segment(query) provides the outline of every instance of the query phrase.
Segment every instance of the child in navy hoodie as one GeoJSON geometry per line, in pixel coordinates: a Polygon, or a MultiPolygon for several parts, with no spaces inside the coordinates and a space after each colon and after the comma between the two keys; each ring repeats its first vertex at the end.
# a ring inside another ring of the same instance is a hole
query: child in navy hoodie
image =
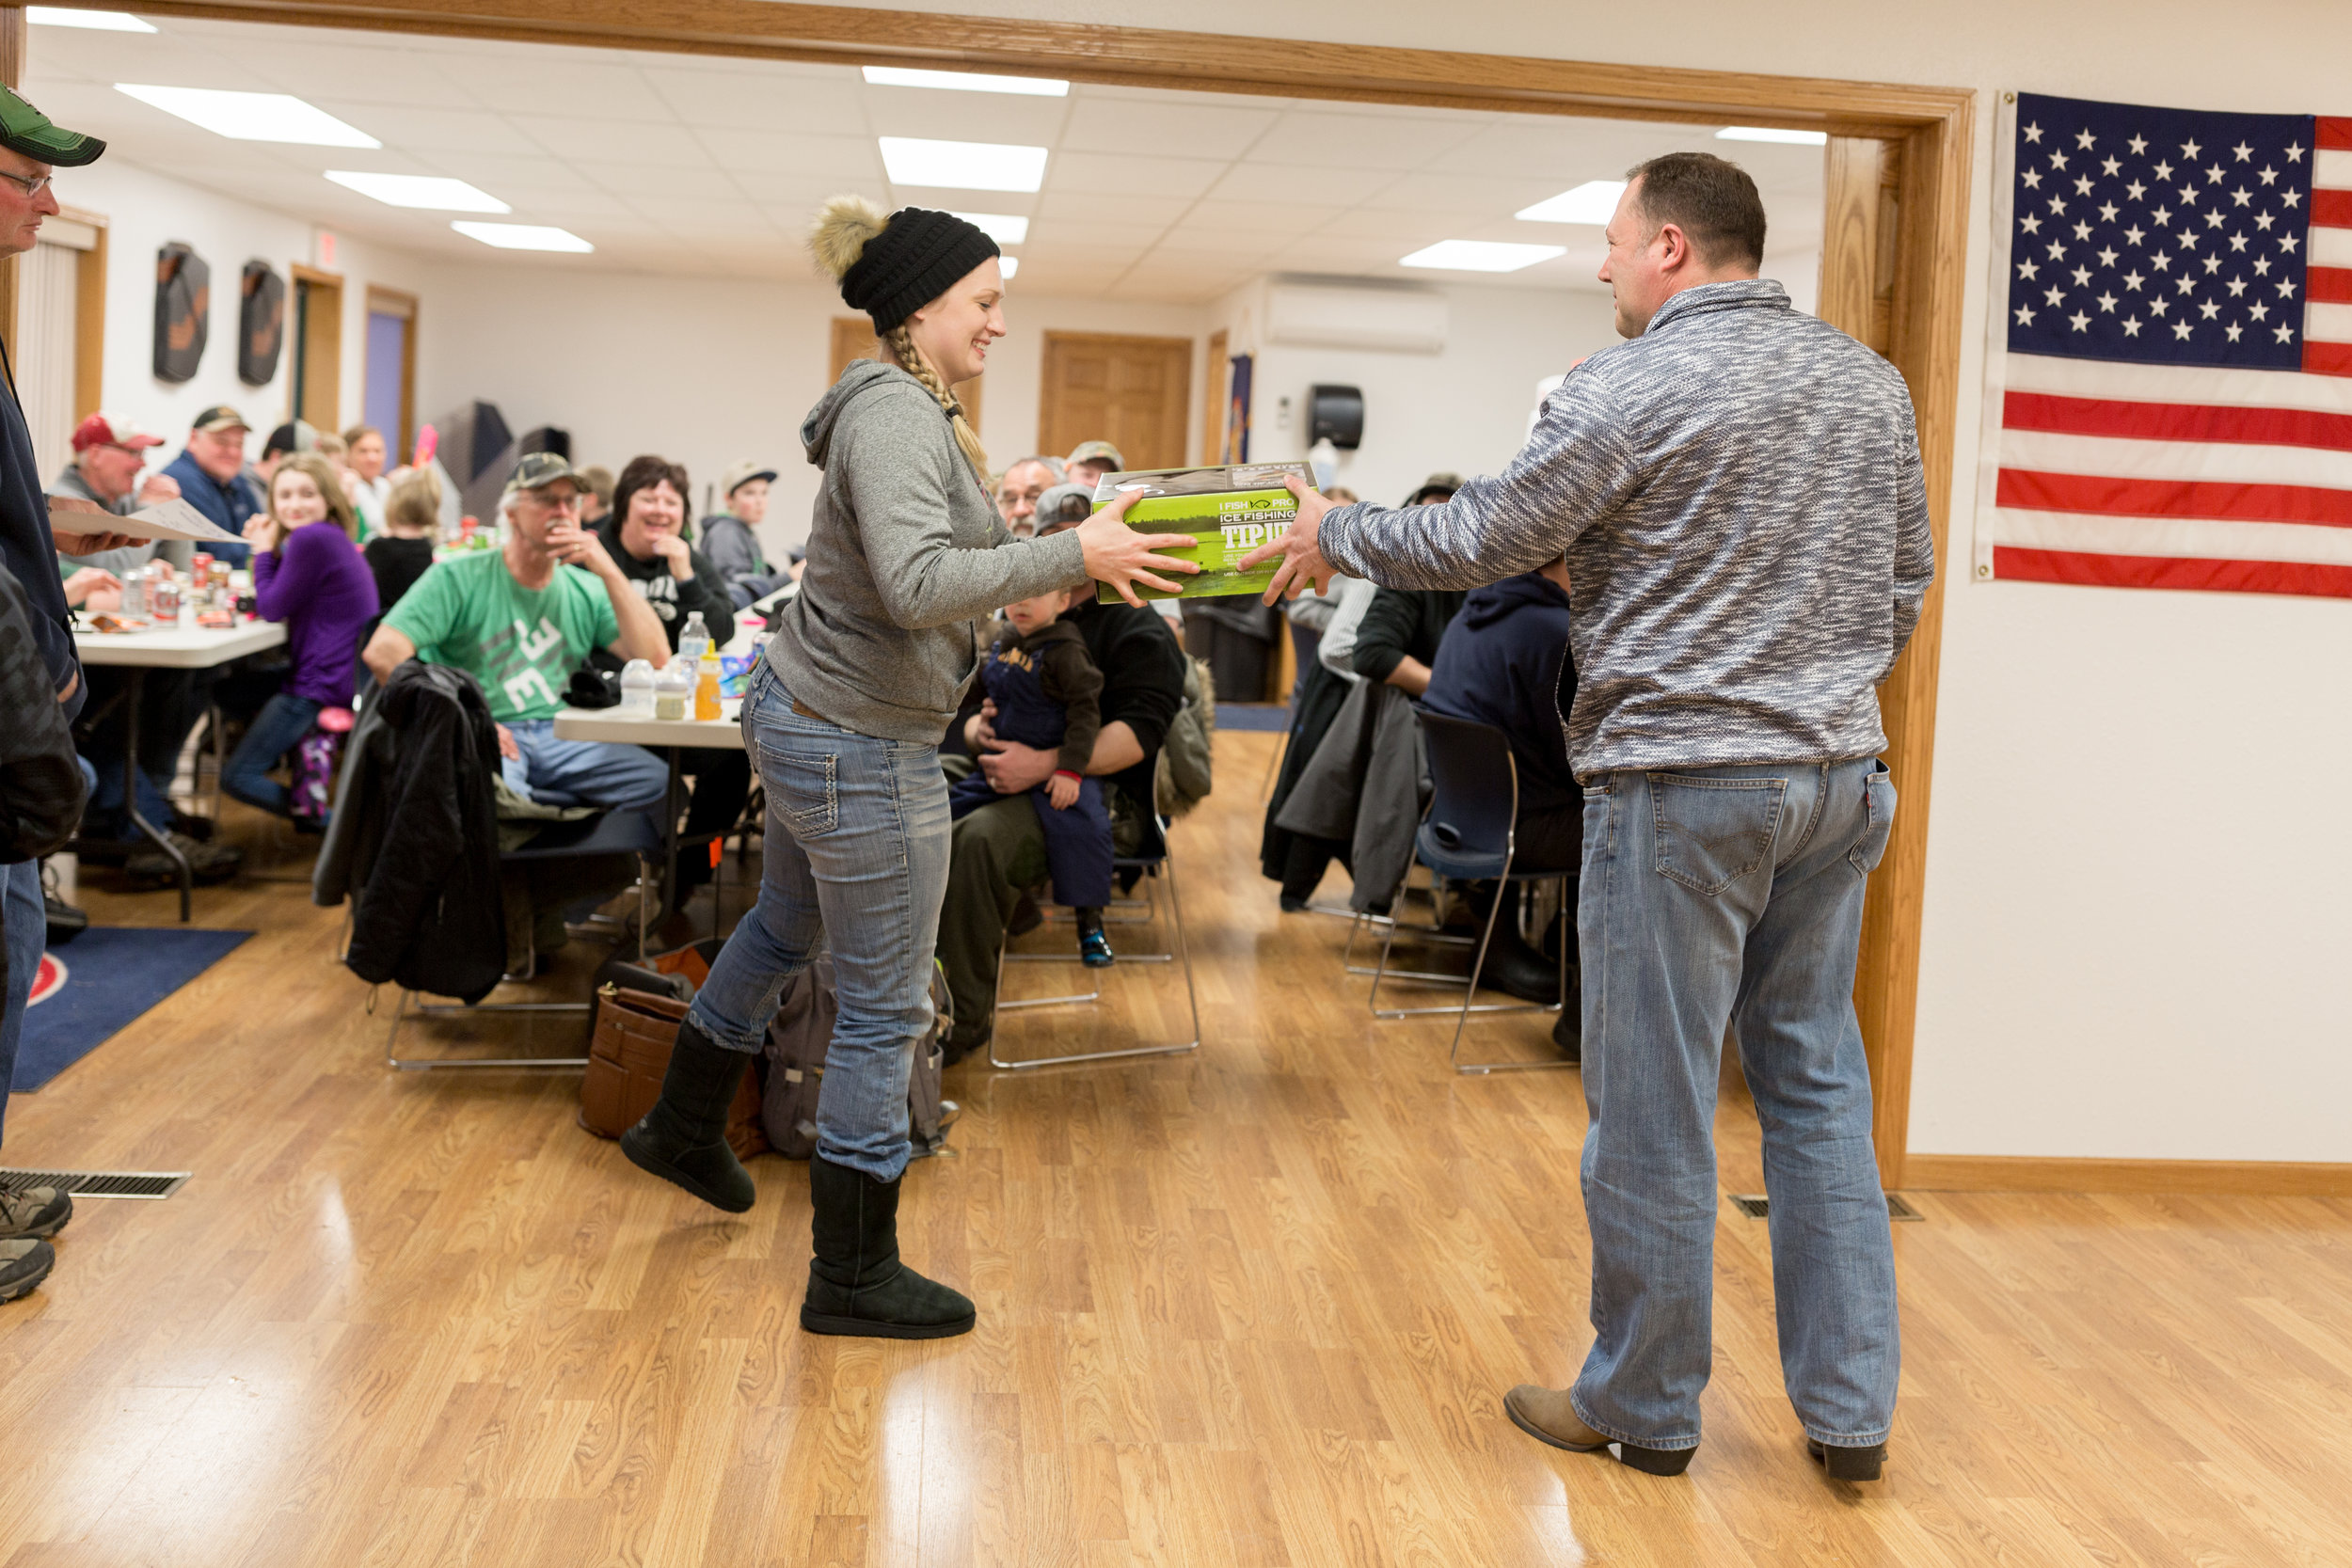
{"type": "MultiPolygon", "coordinates": [[[[1102,911],[1110,897],[1113,866],[1112,828],[1099,780],[1085,775],[1101,725],[1099,697],[1104,682],[1076,626],[1059,619],[1075,594],[1091,594],[1091,583],[1078,590],[1053,592],[1007,607],[980,676],[994,707],[993,733],[1002,739],[1058,753],[1055,774],[1030,792],[1042,830],[1055,902],[1075,909],[1082,961],[1091,967],[1109,965],[1115,958],[1102,926],[1102,911]]],[[[951,816],[956,818],[1000,798],[983,772],[976,771],[950,788],[951,816]]]]}

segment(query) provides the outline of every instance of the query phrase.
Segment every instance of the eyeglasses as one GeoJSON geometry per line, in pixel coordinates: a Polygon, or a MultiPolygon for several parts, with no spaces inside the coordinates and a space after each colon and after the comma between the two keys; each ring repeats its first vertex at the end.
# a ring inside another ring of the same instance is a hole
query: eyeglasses
{"type": "Polygon", "coordinates": [[[4,180],[21,188],[28,198],[36,198],[52,185],[52,177],[47,175],[29,178],[0,170],[0,180],[4,180]]]}

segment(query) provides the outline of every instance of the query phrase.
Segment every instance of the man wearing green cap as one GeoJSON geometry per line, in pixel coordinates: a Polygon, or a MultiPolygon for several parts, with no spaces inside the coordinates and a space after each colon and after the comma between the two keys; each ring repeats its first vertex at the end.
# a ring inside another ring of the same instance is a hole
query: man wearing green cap
{"type": "MultiPolygon", "coordinates": [[[[31,650],[11,643],[2,651],[11,665],[37,651],[46,682],[71,721],[85,698],[56,557],[60,546],[86,553],[132,544],[121,535],[54,532],[25,418],[15,391],[14,366],[0,360],[6,373],[6,397],[0,397],[0,565],[21,586],[29,614],[31,650]]],[[[86,166],[103,151],[103,141],[58,128],[15,93],[0,87],[0,257],[30,252],[43,218],[60,212],[49,183],[53,167],[86,166]]],[[[30,989],[45,945],[46,923],[38,859],[0,865],[0,930],[5,945],[5,1006],[0,1011],[0,1116],[18,1051],[30,989]]],[[[55,1262],[48,1241],[72,1214],[71,1198],[56,1188],[0,1192],[0,1301],[12,1300],[37,1286],[55,1262]]],[[[104,514],[93,501],[60,501],[58,509],[104,514]]]]}

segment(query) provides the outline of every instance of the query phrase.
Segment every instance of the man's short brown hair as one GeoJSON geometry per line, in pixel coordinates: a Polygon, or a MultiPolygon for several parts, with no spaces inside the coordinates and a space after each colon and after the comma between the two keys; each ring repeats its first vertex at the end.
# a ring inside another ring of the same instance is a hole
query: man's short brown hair
{"type": "Polygon", "coordinates": [[[1766,214],[1756,183],[1740,166],[1707,152],[1678,151],[1649,160],[1628,170],[1628,182],[1639,182],[1636,204],[1652,236],[1668,222],[1680,228],[1703,261],[1711,266],[1744,264],[1760,268],[1767,231],[1766,214]]]}

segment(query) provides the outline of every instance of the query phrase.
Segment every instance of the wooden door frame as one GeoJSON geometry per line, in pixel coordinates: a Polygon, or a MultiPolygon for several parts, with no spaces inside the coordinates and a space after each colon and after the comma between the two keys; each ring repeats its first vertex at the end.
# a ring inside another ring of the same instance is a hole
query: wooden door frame
{"type": "Polygon", "coordinates": [[[315,364],[308,308],[300,302],[300,286],[333,290],[335,308],[332,319],[326,403],[335,413],[327,421],[309,420],[319,431],[340,433],[342,353],[344,276],[299,262],[289,262],[290,290],[298,295],[292,302],[296,328],[291,344],[296,362],[288,369],[288,421],[306,420],[296,388],[311,391],[311,374],[315,364]]]}
{"type": "Polygon", "coordinates": [[[924,65],[1133,87],[1687,123],[1768,125],[1891,143],[1899,150],[1896,234],[1884,256],[1893,277],[1857,290],[1831,270],[1858,249],[1825,245],[1824,296],[1887,297],[1888,356],[1905,376],[1915,406],[1939,571],[1910,648],[1881,691],[1902,802],[1885,861],[1873,880],[1856,998],[1877,1087],[1876,1129],[1883,1177],[1891,1187],[1903,1181],[1944,583],[1947,579],[1976,94],[1963,88],[1706,71],[756,0],[701,0],[670,8],[603,0],[148,0],[142,10],[171,15],[841,64],[924,65]]]}
{"type": "MultiPolygon", "coordinates": [[[[1047,427],[1054,422],[1051,402],[1057,385],[1050,372],[1057,343],[1129,344],[1162,352],[1183,348],[1182,362],[1186,384],[1177,401],[1188,436],[1192,413],[1190,378],[1193,359],[1199,351],[1198,339],[1167,335],[1089,331],[1073,329],[1046,329],[1041,338],[1040,403],[1038,413],[1038,445],[1049,449],[1061,443],[1047,438],[1047,427]]],[[[1181,436],[1177,443],[1178,466],[1182,466],[1188,441],[1181,436]]]]}
{"type": "MultiPolygon", "coordinates": [[[[421,306],[414,293],[370,282],[366,285],[363,321],[378,313],[396,314],[405,321],[402,356],[398,420],[400,428],[387,435],[388,468],[400,466],[413,442],[416,428],[415,408],[417,341],[421,306]],[[379,312],[379,300],[392,308],[379,312]]],[[[354,423],[366,422],[366,390],[372,336],[363,330],[361,395],[358,419],[354,423]]]]}

